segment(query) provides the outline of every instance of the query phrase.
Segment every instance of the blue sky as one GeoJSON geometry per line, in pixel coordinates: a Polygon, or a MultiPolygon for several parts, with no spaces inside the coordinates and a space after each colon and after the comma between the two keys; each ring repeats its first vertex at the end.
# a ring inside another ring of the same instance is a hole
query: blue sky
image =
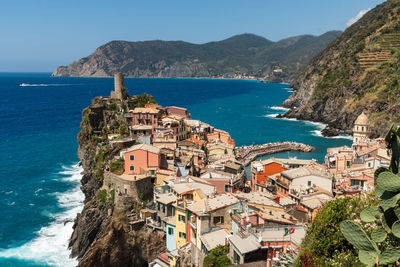
{"type": "Polygon", "coordinates": [[[360,11],[371,9],[384,0],[254,0],[149,0],[145,1],[101,0],[0,0],[0,71],[52,71],[59,65],[66,65],[93,52],[97,47],[111,40],[124,40],[133,41],[158,39],[167,40],[181,40],[198,43],[224,39],[236,34],[253,33],[274,41],[295,35],[308,34],[319,35],[330,30],[345,30],[350,19],[355,18],[360,11]]]}

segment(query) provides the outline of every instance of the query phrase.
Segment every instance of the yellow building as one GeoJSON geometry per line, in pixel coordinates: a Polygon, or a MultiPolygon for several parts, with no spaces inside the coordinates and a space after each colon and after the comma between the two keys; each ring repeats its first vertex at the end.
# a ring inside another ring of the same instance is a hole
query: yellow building
{"type": "Polygon", "coordinates": [[[186,244],[187,242],[187,225],[186,206],[186,202],[184,201],[180,203],[177,203],[174,205],[176,209],[175,215],[176,221],[176,247],[178,248],[186,244]]]}
{"type": "Polygon", "coordinates": [[[353,142],[355,143],[364,139],[369,139],[370,129],[369,121],[367,115],[363,112],[362,112],[355,121],[353,129],[353,142]]]}

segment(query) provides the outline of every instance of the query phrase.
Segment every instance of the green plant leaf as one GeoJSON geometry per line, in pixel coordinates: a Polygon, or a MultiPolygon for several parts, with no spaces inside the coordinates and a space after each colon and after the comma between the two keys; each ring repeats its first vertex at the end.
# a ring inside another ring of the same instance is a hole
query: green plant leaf
{"type": "Polygon", "coordinates": [[[396,237],[400,238],[400,221],[396,221],[392,226],[392,231],[393,235],[397,236],[396,237]]]}
{"type": "Polygon", "coordinates": [[[390,248],[385,250],[380,256],[379,264],[382,265],[390,264],[395,263],[399,258],[400,260],[400,247],[396,247],[394,248],[390,248]]]}
{"type": "Polygon", "coordinates": [[[340,223],[340,229],[344,236],[349,242],[360,250],[368,251],[379,252],[379,249],[377,247],[376,243],[371,240],[366,233],[361,227],[360,225],[354,222],[349,220],[346,220],[340,223]]]}
{"type": "Polygon", "coordinates": [[[381,196],[380,204],[384,211],[385,211],[396,206],[398,201],[400,198],[400,193],[396,193],[388,191],[384,191],[386,192],[381,196]]]}
{"type": "Polygon", "coordinates": [[[387,235],[387,234],[385,230],[382,226],[380,226],[374,230],[371,234],[371,238],[374,242],[378,243],[382,242],[386,239],[387,235]]]}
{"type": "Polygon", "coordinates": [[[384,172],[380,173],[376,181],[378,187],[382,190],[394,192],[396,192],[400,191],[400,177],[391,172],[385,171],[387,172],[384,172]]]}
{"type": "Polygon", "coordinates": [[[363,222],[373,222],[376,220],[376,216],[377,214],[381,214],[379,207],[375,206],[371,206],[366,208],[361,212],[360,217],[363,222]]]}
{"type": "Polygon", "coordinates": [[[368,266],[372,266],[377,263],[376,262],[376,261],[379,255],[380,254],[369,251],[359,250],[359,252],[358,256],[361,262],[362,263],[368,266]]]}

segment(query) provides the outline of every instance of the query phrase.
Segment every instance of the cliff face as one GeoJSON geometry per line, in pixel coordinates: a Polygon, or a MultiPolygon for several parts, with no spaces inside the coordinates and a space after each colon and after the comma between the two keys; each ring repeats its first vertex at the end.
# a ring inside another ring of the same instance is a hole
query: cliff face
{"type": "Polygon", "coordinates": [[[100,201],[98,193],[103,183],[103,173],[110,160],[119,152],[120,148],[107,147],[103,148],[97,144],[103,140],[95,135],[95,131],[100,131],[114,120],[118,121],[118,114],[96,97],[90,106],[84,110],[81,125],[81,131],[78,136],[79,149],[78,154],[84,169],[81,188],[85,195],[85,205],[81,213],[77,215],[73,226],[74,230],[69,243],[72,257],[78,257],[79,266],[145,266],[160,252],[164,250],[164,243],[158,234],[147,231],[145,227],[133,230],[129,227],[127,214],[134,212],[138,206],[133,207],[131,202],[121,209],[115,207],[112,201],[100,201]]]}
{"type": "Polygon", "coordinates": [[[266,78],[270,80],[279,80],[288,78],[301,68],[304,64],[336,37],[340,32],[332,31],[317,37],[308,35],[298,36],[282,40],[278,42],[272,42],[262,37],[250,34],[244,34],[232,37],[225,40],[198,45],[180,41],[153,41],[137,42],[113,41],[99,47],[89,56],[74,62],[67,66],[60,66],[53,72],[53,76],[73,76],[98,77],[111,76],[115,73],[122,72],[131,77],[233,77],[238,74],[266,78]],[[282,69],[282,72],[272,72],[276,69],[282,69]]]}
{"type": "Polygon", "coordinates": [[[358,115],[365,110],[369,116],[372,126],[374,136],[382,135],[392,122],[400,119],[400,108],[398,100],[400,93],[398,86],[400,79],[399,73],[400,69],[399,61],[400,49],[400,0],[389,0],[370,11],[333,41],[320,53],[309,62],[300,75],[293,79],[292,84],[296,91],[282,105],[291,109],[285,116],[299,119],[324,122],[334,128],[350,133],[354,122],[358,115]]]}

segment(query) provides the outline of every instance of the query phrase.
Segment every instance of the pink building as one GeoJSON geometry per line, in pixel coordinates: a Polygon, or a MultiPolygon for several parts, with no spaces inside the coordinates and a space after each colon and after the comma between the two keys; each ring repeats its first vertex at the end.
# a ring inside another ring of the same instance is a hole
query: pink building
{"type": "Polygon", "coordinates": [[[191,114],[187,113],[187,109],[185,108],[178,107],[174,106],[169,106],[171,107],[165,107],[165,112],[166,110],[167,115],[177,115],[182,117],[189,118],[190,120],[190,115],[191,114]]]}
{"type": "Polygon", "coordinates": [[[132,120],[132,125],[150,125],[154,127],[158,125],[159,114],[159,110],[152,108],[136,108],[132,111],[133,115],[132,120]]]}
{"type": "Polygon", "coordinates": [[[160,154],[160,148],[155,147],[147,144],[140,144],[131,147],[126,151],[124,155],[125,167],[124,174],[137,174],[135,175],[147,173],[150,175],[155,175],[158,168],[159,168],[161,159],[160,154]]]}

